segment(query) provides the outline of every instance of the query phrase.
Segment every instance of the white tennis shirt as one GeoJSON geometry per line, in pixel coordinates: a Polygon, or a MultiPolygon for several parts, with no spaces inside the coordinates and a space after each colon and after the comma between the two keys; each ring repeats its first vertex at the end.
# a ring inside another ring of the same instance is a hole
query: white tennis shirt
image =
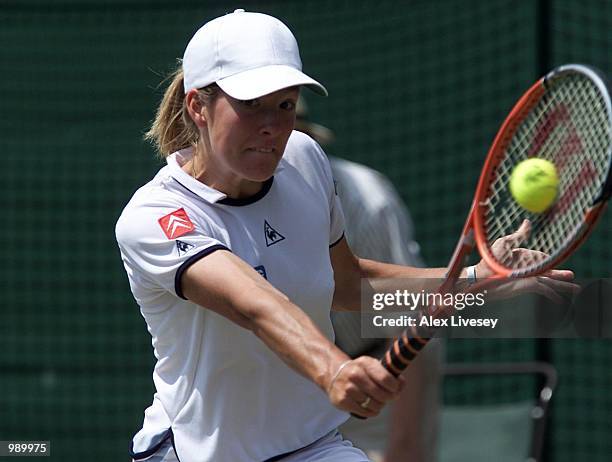
{"type": "Polygon", "coordinates": [[[133,438],[133,453],[147,456],[165,437],[172,437],[180,462],[247,462],[259,461],[303,447],[322,437],[346,420],[347,414],[335,409],[317,386],[290,369],[253,334],[212,311],[184,299],[180,287],[180,276],[190,264],[218,249],[228,249],[252,266],[307,313],[326,336],[333,341],[330,308],[335,286],[328,248],[342,238],[344,222],[327,158],[319,146],[305,134],[293,132],[274,176],[257,195],[245,200],[234,200],[194,179],[180,168],[191,156],[191,150],[183,150],[168,157],[166,166],[148,183],[137,191],[123,211],[116,226],[116,236],[132,291],[150,332],[157,362],[153,374],[156,391],[152,404],[146,411],[142,430],[133,438]]]}

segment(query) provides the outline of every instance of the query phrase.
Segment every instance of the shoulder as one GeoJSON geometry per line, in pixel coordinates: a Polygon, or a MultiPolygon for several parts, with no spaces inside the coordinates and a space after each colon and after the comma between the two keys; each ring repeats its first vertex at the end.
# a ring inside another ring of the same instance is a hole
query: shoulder
{"type": "Polygon", "coordinates": [[[344,159],[336,157],[330,157],[331,168],[335,179],[339,182],[340,196],[348,200],[354,200],[362,202],[366,205],[373,206],[377,204],[382,206],[391,199],[395,199],[399,197],[397,192],[391,181],[385,175],[370,167],[344,159]]]}
{"type": "Polygon", "coordinates": [[[307,165],[312,164],[314,165],[329,164],[327,157],[320,145],[308,135],[298,131],[294,130],[290,136],[285,151],[283,158],[283,161],[292,165],[307,165]]]}
{"type": "Polygon", "coordinates": [[[115,232],[118,241],[126,243],[143,237],[152,232],[154,227],[152,225],[165,215],[181,208],[182,204],[174,195],[164,190],[163,183],[154,179],[137,190],[122,211],[116,223],[115,232]]]}
{"type": "Polygon", "coordinates": [[[289,139],[280,166],[289,170],[294,170],[307,180],[317,178],[327,184],[333,184],[331,169],[327,156],[319,144],[309,136],[303,133],[294,130],[289,139]]]}
{"type": "Polygon", "coordinates": [[[287,149],[300,149],[310,151],[321,151],[319,144],[312,138],[308,135],[302,132],[295,130],[293,130],[289,138],[287,145],[287,149]]]}
{"type": "Polygon", "coordinates": [[[149,182],[136,191],[122,211],[116,223],[115,230],[116,238],[119,243],[132,243],[148,239],[169,238],[162,228],[163,220],[175,222],[177,227],[189,227],[210,228],[204,223],[206,216],[202,206],[196,206],[186,193],[181,194],[172,177],[164,168],[149,182]]]}

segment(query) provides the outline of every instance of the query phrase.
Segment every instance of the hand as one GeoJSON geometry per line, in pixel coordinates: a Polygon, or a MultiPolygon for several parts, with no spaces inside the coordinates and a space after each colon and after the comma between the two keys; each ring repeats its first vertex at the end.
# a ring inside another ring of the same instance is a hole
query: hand
{"type": "Polygon", "coordinates": [[[405,381],[401,376],[397,378],[388,372],[377,359],[366,356],[362,356],[354,360],[349,361],[338,374],[333,377],[327,388],[328,397],[333,405],[339,409],[364,417],[375,417],[386,403],[397,398],[403,387],[405,381]]]}
{"type": "MultiPolygon", "coordinates": [[[[574,294],[580,291],[580,286],[571,282],[574,278],[574,273],[569,270],[562,270],[552,269],[539,276],[508,280],[502,280],[489,292],[493,299],[506,299],[522,293],[537,293],[556,303],[563,303],[563,298],[558,294],[563,293],[574,294]]],[[[498,239],[491,245],[491,250],[496,259],[506,266],[517,267],[521,264],[532,264],[545,259],[549,256],[543,252],[518,247],[521,243],[527,240],[531,231],[531,224],[528,220],[524,220],[516,232],[498,239]]],[[[485,261],[481,260],[476,267],[476,274],[478,279],[485,279],[494,274],[485,261]]]]}
{"type": "MultiPolygon", "coordinates": [[[[527,240],[531,231],[531,224],[529,220],[525,219],[517,230],[513,233],[497,239],[491,247],[491,252],[496,259],[506,267],[516,267],[521,262],[535,262],[543,260],[548,256],[545,253],[528,249],[520,248],[520,244],[527,240]]],[[[494,275],[494,272],[483,259],[476,266],[476,274],[479,279],[485,279],[494,275]]]]}
{"type": "Polygon", "coordinates": [[[521,294],[529,293],[533,293],[541,295],[555,303],[562,304],[564,301],[563,295],[571,297],[580,292],[581,288],[579,285],[572,282],[574,276],[571,271],[563,270],[552,270],[541,276],[537,276],[512,280],[500,280],[494,287],[488,291],[491,300],[499,300],[508,299],[521,294]]]}

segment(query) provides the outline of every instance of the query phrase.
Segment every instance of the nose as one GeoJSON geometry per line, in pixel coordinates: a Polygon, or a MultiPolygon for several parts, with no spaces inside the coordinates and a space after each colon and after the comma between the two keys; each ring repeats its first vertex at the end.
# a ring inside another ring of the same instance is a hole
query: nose
{"type": "Polygon", "coordinates": [[[262,112],[261,116],[259,133],[263,135],[268,136],[276,136],[288,127],[291,123],[286,113],[277,109],[273,109],[262,112]]]}

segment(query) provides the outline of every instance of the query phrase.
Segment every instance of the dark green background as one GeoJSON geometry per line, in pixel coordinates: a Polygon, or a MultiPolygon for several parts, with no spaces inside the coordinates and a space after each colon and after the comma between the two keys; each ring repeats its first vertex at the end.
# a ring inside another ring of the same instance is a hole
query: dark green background
{"type": "MultiPolygon", "coordinates": [[[[2,181],[2,307],[0,311],[0,439],[52,440],[53,460],[127,460],[127,445],[152,397],[152,350],[146,327],[131,297],[114,239],[114,223],[131,193],[160,167],[151,148],[140,140],[163,92],[156,86],[173,66],[193,32],[206,20],[238,7],[270,13],[288,23],[300,42],[305,70],[328,86],[330,98],[309,97],[310,115],[334,130],[338,139],[329,152],[373,166],[390,176],[411,208],[426,261],[434,266],[446,264],[466,215],[482,161],[500,123],[518,97],[544,69],[566,62],[585,62],[612,73],[612,2],[567,0],[533,1],[290,1],[248,2],[160,1],[23,1],[0,1],[0,147],[4,157],[2,181]]],[[[560,371],[560,384],[554,403],[547,458],[557,461],[608,461],[612,453],[612,344],[603,340],[556,340],[544,345],[532,340],[496,341],[455,340],[448,343],[449,361],[551,359],[560,371]]],[[[611,219],[608,213],[585,247],[569,263],[581,277],[611,277],[611,219]]],[[[495,390],[447,389],[447,399],[460,401],[469,390],[478,400],[493,396],[512,397],[522,385],[502,384],[495,390]]]]}

